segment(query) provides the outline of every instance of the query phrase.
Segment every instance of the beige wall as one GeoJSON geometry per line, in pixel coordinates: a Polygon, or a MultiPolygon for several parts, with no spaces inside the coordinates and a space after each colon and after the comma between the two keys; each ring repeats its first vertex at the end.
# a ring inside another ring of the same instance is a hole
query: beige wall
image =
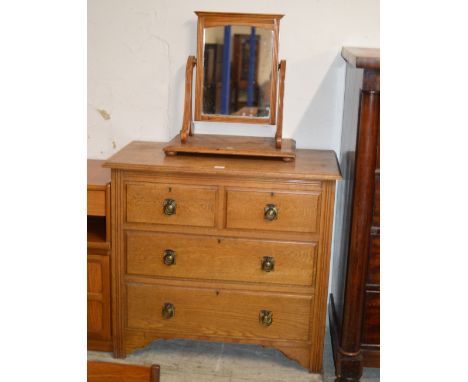
{"type": "MultiPolygon", "coordinates": [[[[286,14],[281,22],[280,39],[280,58],[287,59],[284,120],[284,136],[296,139],[297,147],[339,149],[344,83],[344,63],[339,55],[342,45],[379,47],[379,2],[375,0],[301,0],[258,0],[254,2],[226,0],[93,0],[88,2],[88,158],[106,158],[132,140],[169,140],[180,130],[182,118],[185,63],[188,55],[196,53],[196,10],[277,13],[286,14]]],[[[260,135],[272,134],[272,129],[225,124],[216,129],[225,133],[240,134],[250,133],[260,135]]],[[[200,132],[213,128],[205,125],[196,126],[200,132]]]]}

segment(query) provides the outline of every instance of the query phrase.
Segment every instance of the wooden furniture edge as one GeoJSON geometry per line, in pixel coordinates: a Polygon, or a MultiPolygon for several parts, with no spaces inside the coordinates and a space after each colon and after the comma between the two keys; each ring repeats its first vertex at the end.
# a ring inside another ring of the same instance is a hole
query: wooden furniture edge
{"type": "Polygon", "coordinates": [[[87,342],[87,349],[92,351],[111,352],[112,352],[113,349],[112,340],[94,340],[88,339],[87,342]]]}
{"type": "MultiPolygon", "coordinates": [[[[116,161],[111,156],[102,166],[116,170],[128,170],[159,173],[172,173],[177,172],[181,174],[208,175],[218,175],[222,172],[219,169],[208,167],[193,169],[182,166],[178,167],[166,165],[156,165],[132,163],[116,161]]],[[[266,177],[274,179],[293,179],[303,181],[324,181],[333,180],[335,181],[343,179],[337,156],[335,150],[314,150],[321,151],[333,154],[336,169],[333,173],[325,174],[316,172],[312,175],[303,173],[286,172],[280,173],[274,171],[261,173],[260,177],[266,177]]],[[[229,177],[252,177],[252,170],[231,170],[229,174],[225,175],[229,177]]],[[[133,143],[149,143],[144,141],[133,141],[124,147],[124,148],[133,143]]],[[[253,174],[256,176],[259,174],[253,174]]]]}
{"type": "Polygon", "coordinates": [[[277,127],[275,136],[276,144],[276,148],[281,148],[282,144],[283,118],[284,96],[285,77],[286,69],[286,60],[281,60],[279,64],[279,82],[278,89],[279,93],[278,98],[277,123],[277,127]]]}
{"type": "Polygon", "coordinates": [[[351,65],[357,68],[368,69],[380,69],[380,48],[361,48],[347,47],[343,47],[341,53],[342,57],[351,65]]]}
{"type": "Polygon", "coordinates": [[[195,56],[189,56],[186,63],[185,82],[185,92],[184,107],[183,122],[182,127],[180,133],[180,138],[181,142],[186,142],[188,135],[192,135],[193,131],[192,126],[193,121],[192,110],[192,98],[193,76],[193,70],[197,63],[195,56]]]}
{"type": "Polygon", "coordinates": [[[341,333],[340,332],[337,320],[333,296],[332,292],[329,296],[329,325],[332,348],[332,353],[334,361],[336,378],[335,382],[358,382],[362,375],[363,361],[363,355],[361,351],[354,353],[347,353],[339,346],[341,333]],[[346,376],[342,375],[342,371],[345,371],[346,376]]]}
{"type": "Polygon", "coordinates": [[[254,13],[250,13],[224,12],[202,11],[194,11],[194,13],[198,16],[217,16],[221,17],[244,16],[256,17],[268,19],[282,19],[284,16],[284,14],[274,14],[254,13]]]}

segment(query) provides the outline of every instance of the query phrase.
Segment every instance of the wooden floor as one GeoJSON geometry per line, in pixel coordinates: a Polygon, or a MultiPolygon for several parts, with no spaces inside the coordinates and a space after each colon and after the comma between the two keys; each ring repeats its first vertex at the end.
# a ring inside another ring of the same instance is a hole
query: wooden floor
{"type": "MultiPolygon", "coordinates": [[[[330,382],[334,381],[334,372],[330,341],[327,330],[324,358],[325,380],[319,374],[311,374],[296,363],[286,358],[278,351],[253,345],[243,345],[179,340],[154,342],[149,346],[130,355],[124,360],[113,360],[110,353],[88,352],[88,360],[102,360],[135,364],[149,364],[156,363],[161,365],[161,382],[330,382]]],[[[379,369],[366,369],[361,382],[379,382],[379,369]]]]}

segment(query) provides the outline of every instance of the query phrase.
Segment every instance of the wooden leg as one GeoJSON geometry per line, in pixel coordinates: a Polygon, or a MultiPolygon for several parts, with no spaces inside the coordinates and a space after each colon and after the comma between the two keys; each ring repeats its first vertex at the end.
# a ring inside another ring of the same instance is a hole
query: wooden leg
{"type": "Polygon", "coordinates": [[[336,377],[335,382],[359,382],[362,375],[363,370],[362,363],[362,356],[360,355],[350,357],[339,354],[337,354],[335,358],[335,373],[336,377]]]}
{"type": "Polygon", "coordinates": [[[339,345],[338,340],[338,334],[337,323],[335,317],[335,309],[333,297],[334,296],[330,295],[329,314],[330,333],[331,337],[333,356],[335,367],[335,373],[336,377],[335,382],[359,382],[363,371],[363,358],[360,352],[352,355],[348,354],[345,354],[339,345]]]}

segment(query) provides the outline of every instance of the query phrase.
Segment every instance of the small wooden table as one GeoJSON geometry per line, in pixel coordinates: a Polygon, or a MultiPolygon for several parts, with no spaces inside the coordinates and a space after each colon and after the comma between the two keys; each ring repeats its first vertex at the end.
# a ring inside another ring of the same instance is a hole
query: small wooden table
{"type": "Polygon", "coordinates": [[[102,167],[103,160],[88,160],[87,211],[87,313],[88,339],[88,349],[106,351],[112,350],[111,333],[110,298],[110,251],[111,247],[110,228],[110,170],[102,167]]]}

